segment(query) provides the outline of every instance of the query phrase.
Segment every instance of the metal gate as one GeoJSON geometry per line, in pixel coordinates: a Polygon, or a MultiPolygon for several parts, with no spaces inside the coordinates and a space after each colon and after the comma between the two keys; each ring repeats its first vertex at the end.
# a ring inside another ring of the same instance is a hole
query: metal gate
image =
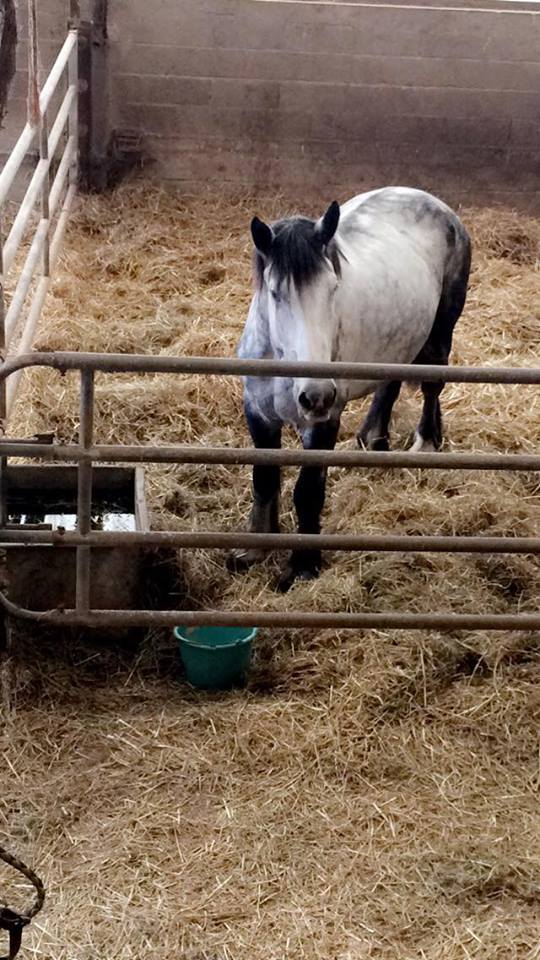
{"type": "MultiPolygon", "coordinates": [[[[31,349],[36,330],[77,188],[78,120],[78,30],[76,26],[70,29],[43,88],[39,91],[37,73],[37,30],[35,20],[35,5],[29,4],[29,49],[28,72],[29,80],[27,122],[0,174],[0,350],[3,355],[23,355],[31,349]],[[6,238],[2,239],[6,203],[18,175],[35,142],[39,148],[39,160],[6,238]],[[35,210],[39,203],[38,221],[8,307],[5,294],[6,281],[26,233],[35,216],[35,210]],[[54,117],[50,115],[63,84],[66,90],[54,117]],[[39,269],[39,276],[29,306],[25,312],[29,292],[39,269]]],[[[11,381],[7,390],[4,379],[0,386],[0,419],[6,422],[13,407],[19,379],[16,375],[11,381]]]]}
{"type": "Polygon", "coordinates": [[[111,546],[132,548],[140,545],[216,549],[243,547],[361,551],[540,554],[540,537],[388,536],[214,532],[92,532],[91,527],[93,463],[174,463],[244,465],[322,465],[329,466],[440,469],[540,471],[540,455],[336,451],[270,450],[231,447],[95,445],[93,431],[95,373],[142,373],[263,376],[425,381],[540,385],[540,369],[456,367],[334,363],[318,364],[185,357],[181,358],[65,352],[34,354],[7,360],[0,369],[0,384],[29,367],[46,366],[61,372],[80,371],[80,417],[78,444],[47,444],[5,439],[0,442],[0,458],[4,466],[10,456],[61,462],[75,462],[78,466],[77,530],[72,532],[10,528],[5,519],[0,529],[1,548],[17,545],[51,545],[57,548],[76,547],[76,608],[36,613],[18,606],[0,593],[0,601],[8,614],[59,626],[135,626],[208,625],[332,628],[386,628],[454,630],[458,629],[527,630],[540,628],[540,611],[511,614],[363,612],[237,612],[230,610],[95,610],[90,607],[90,561],[92,548],[111,546]]]}

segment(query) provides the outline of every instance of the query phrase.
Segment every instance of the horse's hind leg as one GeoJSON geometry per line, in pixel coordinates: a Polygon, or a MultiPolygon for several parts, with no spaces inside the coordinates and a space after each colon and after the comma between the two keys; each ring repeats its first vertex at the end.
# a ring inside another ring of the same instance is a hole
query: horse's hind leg
{"type": "MultiPolygon", "coordinates": [[[[276,533],[279,529],[280,467],[255,465],[253,469],[253,500],[249,523],[249,531],[259,533],[276,533]]],[[[281,426],[270,426],[264,421],[252,413],[246,405],[246,418],[254,446],[260,449],[278,449],[281,445],[281,426]]],[[[259,549],[239,549],[231,553],[227,561],[228,569],[233,572],[241,572],[263,559],[266,551],[259,549]]]]}
{"type": "MultiPolygon", "coordinates": [[[[439,397],[446,384],[442,381],[425,381],[421,383],[421,387],[423,395],[423,407],[421,417],[409,452],[433,452],[439,449],[442,443],[442,417],[439,397]]],[[[415,364],[447,365],[451,346],[451,331],[449,336],[443,338],[437,335],[438,332],[434,329],[425,345],[415,360],[415,364]]]]}
{"type": "Polygon", "coordinates": [[[389,450],[389,427],[393,407],[401,388],[401,381],[391,381],[381,384],[376,390],[369,411],[357,435],[358,445],[368,450],[389,450]]]}
{"type": "MultiPolygon", "coordinates": [[[[471,257],[470,240],[461,226],[458,232],[453,226],[452,233],[455,243],[453,268],[450,276],[445,279],[439,304],[432,329],[427,341],[414,362],[420,364],[447,365],[451,349],[454,328],[463,310],[466,299],[471,257]]],[[[411,452],[425,452],[438,450],[442,443],[442,418],[439,398],[444,386],[444,381],[422,382],[422,390],[424,398],[423,412],[415,434],[415,439],[411,448],[411,452]]]]}
{"type": "MultiPolygon", "coordinates": [[[[439,397],[445,386],[445,381],[423,381],[421,387],[423,395],[423,408],[420,421],[416,430],[413,444],[410,448],[411,452],[432,452],[438,450],[442,443],[442,417],[439,397]]],[[[449,318],[440,305],[433,328],[427,341],[415,360],[414,364],[427,365],[447,365],[451,349],[454,318],[449,318]]]]}
{"type": "Polygon", "coordinates": [[[415,433],[415,438],[413,444],[410,448],[411,452],[432,452],[439,449],[442,443],[442,418],[439,397],[444,387],[444,381],[423,382],[421,386],[424,399],[423,409],[420,421],[415,433]]]}

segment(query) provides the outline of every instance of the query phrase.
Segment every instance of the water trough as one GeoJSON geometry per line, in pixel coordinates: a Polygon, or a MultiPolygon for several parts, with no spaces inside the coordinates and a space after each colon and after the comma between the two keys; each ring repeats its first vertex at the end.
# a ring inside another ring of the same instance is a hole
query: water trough
{"type": "MultiPolygon", "coordinates": [[[[56,529],[74,530],[76,526],[77,504],[77,470],[75,466],[51,465],[8,466],[6,495],[8,526],[17,529],[51,530],[56,529]]],[[[37,546],[15,546],[8,551],[8,575],[10,600],[35,611],[74,607],[75,602],[76,547],[37,546]]],[[[96,466],[93,471],[91,530],[149,532],[149,523],[144,488],[144,470],[139,467],[96,466]]],[[[145,577],[144,548],[140,546],[127,550],[118,546],[93,548],[91,560],[91,605],[97,609],[133,609],[138,607],[145,577]]]]}

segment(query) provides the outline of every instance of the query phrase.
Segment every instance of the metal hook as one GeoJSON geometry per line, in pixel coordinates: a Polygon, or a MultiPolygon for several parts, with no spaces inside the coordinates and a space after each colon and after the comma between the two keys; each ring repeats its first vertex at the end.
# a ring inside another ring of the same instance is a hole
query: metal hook
{"type": "Polygon", "coordinates": [[[7,930],[9,937],[9,953],[1,958],[0,960],[13,960],[19,952],[22,941],[22,931],[25,926],[29,924],[31,918],[23,916],[8,908],[0,908],[0,929],[7,930]]]}
{"type": "Polygon", "coordinates": [[[25,914],[20,914],[7,907],[0,908],[0,929],[7,930],[9,937],[9,953],[0,960],[14,960],[21,947],[23,928],[28,925],[41,909],[45,898],[45,890],[42,882],[34,871],[0,845],[0,859],[23,874],[33,885],[36,891],[36,899],[31,908],[25,914]]]}

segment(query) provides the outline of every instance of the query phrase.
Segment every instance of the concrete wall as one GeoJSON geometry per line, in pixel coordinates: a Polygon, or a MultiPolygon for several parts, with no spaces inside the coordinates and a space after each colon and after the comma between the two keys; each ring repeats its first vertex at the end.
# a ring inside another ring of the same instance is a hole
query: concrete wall
{"type": "MultiPolygon", "coordinates": [[[[191,188],[203,184],[260,187],[314,185],[338,194],[398,181],[438,191],[451,200],[496,200],[527,208],[540,207],[540,3],[471,0],[465,9],[455,0],[444,0],[444,6],[418,0],[413,4],[294,0],[109,0],[112,125],[144,132],[157,176],[182,180],[191,188]]],[[[41,0],[47,53],[58,37],[59,0],[41,0]]]]}
{"type": "Polygon", "coordinates": [[[115,123],[144,130],[160,176],[179,178],[191,184],[221,181],[258,186],[313,183],[337,190],[358,189],[389,182],[421,185],[463,199],[482,197],[525,205],[538,202],[540,139],[540,4],[500,4],[489,10],[415,5],[401,6],[383,3],[304,2],[300,0],[180,0],[115,0],[110,13],[115,123]]]}

